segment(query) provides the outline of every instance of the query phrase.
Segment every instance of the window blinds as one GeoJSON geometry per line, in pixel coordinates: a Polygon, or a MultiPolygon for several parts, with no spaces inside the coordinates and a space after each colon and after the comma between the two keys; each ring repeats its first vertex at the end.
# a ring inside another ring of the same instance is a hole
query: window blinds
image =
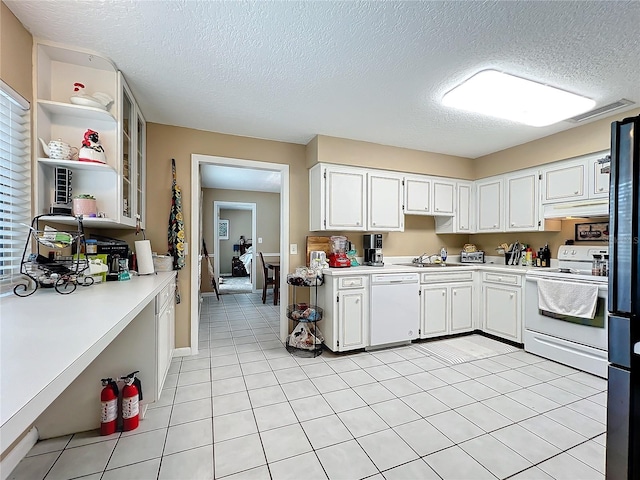
{"type": "Polygon", "coordinates": [[[29,103],[0,79],[0,284],[12,283],[18,278],[20,265],[31,219],[30,127],[29,103]]]}

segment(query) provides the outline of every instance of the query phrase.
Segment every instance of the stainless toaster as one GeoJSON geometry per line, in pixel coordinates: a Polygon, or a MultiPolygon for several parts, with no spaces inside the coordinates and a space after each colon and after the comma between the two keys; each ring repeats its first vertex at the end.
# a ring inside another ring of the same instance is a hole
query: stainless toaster
{"type": "Polygon", "coordinates": [[[461,251],[460,262],[463,263],[484,263],[485,259],[484,258],[484,251],[469,252],[461,251]]]}

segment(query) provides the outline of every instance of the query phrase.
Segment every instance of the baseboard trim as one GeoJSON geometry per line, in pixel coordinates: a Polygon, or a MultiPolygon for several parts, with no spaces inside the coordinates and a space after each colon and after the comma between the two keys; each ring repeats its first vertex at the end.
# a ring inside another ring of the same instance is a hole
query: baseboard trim
{"type": "Polygon", "coordinates": [[[32,427],[27,433],[15,446],[0,462],[0,476],[1,480],[6,480],[17,466],[23,458],[25,458],[31,449],[38,441],[38,432],[36,427],[32,427]]]}
{"type": "Polygon", "coordinates": [[[181,347],[173,350],[173,358],[180,357],[192,356],[192,351],[191,347],[181,347]]]}

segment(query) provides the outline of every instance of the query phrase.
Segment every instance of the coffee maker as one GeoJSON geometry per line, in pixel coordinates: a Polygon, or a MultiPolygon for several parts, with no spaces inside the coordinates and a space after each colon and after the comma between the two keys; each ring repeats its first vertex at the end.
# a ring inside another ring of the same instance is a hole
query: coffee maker
{"type": "Polygon", "coordinates": [[[382,248],[382,234],[365,234],[363,237],[364,265],[371,266],[384,266],[382,248]]]}

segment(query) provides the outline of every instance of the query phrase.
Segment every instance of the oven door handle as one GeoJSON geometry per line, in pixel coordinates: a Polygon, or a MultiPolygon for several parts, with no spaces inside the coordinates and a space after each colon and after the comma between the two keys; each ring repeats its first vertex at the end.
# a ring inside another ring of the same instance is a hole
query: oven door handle
{"type": "MultiPolygon", "coordinates": [[[[553,281],[568,280],[572,283],[582,284],[586,284],[590,285],[594,283],[592,282],[576,279],[568,279],[564,278],[562,279],[555,277],[536,277],[526,276],[526,281],[528,281],[537,284],[540,279],[553,281]]],[[[608,292],[608,284],[598,284],[598,293],[600,297],[604,293],[605,297],[608,292]]]]}

